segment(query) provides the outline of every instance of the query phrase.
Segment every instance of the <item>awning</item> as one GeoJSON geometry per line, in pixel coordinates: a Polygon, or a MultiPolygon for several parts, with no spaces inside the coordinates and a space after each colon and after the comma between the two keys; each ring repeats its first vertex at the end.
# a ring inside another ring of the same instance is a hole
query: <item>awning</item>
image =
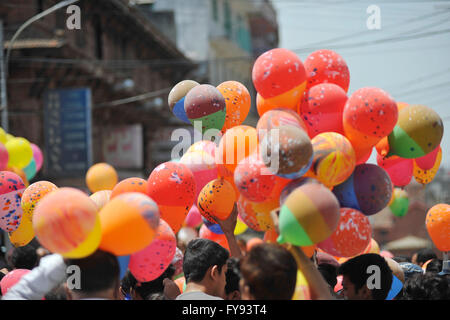
{"type": "Polygon", "coordinates": [[[411,235],[400,239],[392,241],[386,244],[383,248],[386,250],[392,251],[397,250],[417,250],[425,248],[432,248],[432,243],[430,240],[417,237],[411,235]]]}

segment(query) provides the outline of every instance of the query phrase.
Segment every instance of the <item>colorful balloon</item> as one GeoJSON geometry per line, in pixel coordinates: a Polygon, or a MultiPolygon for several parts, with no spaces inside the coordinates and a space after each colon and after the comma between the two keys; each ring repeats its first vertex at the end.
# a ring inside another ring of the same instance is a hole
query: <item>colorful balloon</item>
{"type": "Polygon", "coordinates": [[[340,219],[337,227],[331,236],[324,241],[318,244],[318,247],[328,254],[339,257],[352,257],[362,252],[367,247],[371,240],[372,234],[372,228],[369,219],[363,214],[357,210],[349,208],[340,208],[340,219]]]}
{"type": "Polygon", "coordinates": [[[203,216],[211,222],[216,223],[214,219],[225,220],[231,213],[235,204],[236,200],[234,188],[232,186],[229,182],[223,179],[215,179],[207,184],[202,190],[198,198],[197,206],[203,216]]]}
{"type": "Polygon", "coordinates": [[[136,177],[132,177],[123,180],[116,184],[112,191],[110,195],[110,199],[112,199],[121,194],[129,192],[139,192],[145,194],[147,194],[147,181],[141,178],[136,177]]]}
{"type": "Polygon", "coordinates": [[[215,161],[214,157],[203,151],[191,151],[184,154],[180,160],[180,163],[184,164],[190,169],[194,176],[196,188],[195,201],[200,193],[200,192],[205,185],[218,177],[218,170],[215,161]]]}
{"type": "Polygon", "coordinates": [[[208,239],[217,243],[229,251],[230,251],[227,239],[226,238],[225,234],[217,234],[208,229],[205,225],[202,225],[199,231],[199,237],[204,239],[208,239]]]}
{"type": "Polygon", "coordinates": [[[0,170],[5,170],[8,166],[9,159],[9,155],[8,151],[3,143],[0,143],[0,170]]]}
{"type": "MultiPolygon", "coordinates": [[[[257,111],[259,116],[262,117],[267,111],[278,108],[280,107],[271,101],[271,99],[263,99],[259,93],[257,93],[256,100],[257,111]]],[[[285,107],[284,105],[284,109],[289,110],[296,111],[296,106],[290,106],[290,108],[285,107]]]]}
{"type": "Polygon", "coordinates": [[[241,195],[239,196],[237,203],[237,207],[239,215],[239,216],[246,225],[253,230],[258,231],[263,231],[259,224],[253,207],[253,203],[245,198],[241,195]]]}
{"type": "Polygon", "coordinates": [[[414,166],[413,159],[407,159],[401,158],[397,156],[392,156],[388,158],[384,158],[379,154],[377,152],[377,163],[381,168],[385,169],[388,174],[389,175],[394,186],[403,187],[409,184],[412,178],[413,174],[413,168],[414,166]]]}
{"type": "Polygon", "coordinates": [[[143,194],[134,192],[122,194],[109,201],[102,209],[99,214],[101,225],[101,237],[100,249],[110,252],[117,256],[130,255],[143,249],[149,245],[155,237],[159,225],[160,217],[158,206],[155,201],[143,194]]]}
{"type": "Polygon", "coordinates": [[[37,172],[36,167],[36,163],[34,159],[31,160],[31,161],[23,170],[26,176],[28,181],[29,181],[34,178],[37,172]]]}
{"type": "Polygon", "coordinates": [[[98,191],[91,195],[90,197],[96,205],[97,206],[97,210],[99,211],[110,201],[112,192],[111,190],[101,190],[103,191],[98,191]]]}
{"type": "Polygon", "coordinates": [[[320,184],[309,183],[299,187],[290,193],[281,209],[279,217],[279,224],[280,236],[277,241],[280,243],[289,243],[299,246],[309,246],[325,240],[333,233],[338,224],[340,215],[339,210],[339,203],[331,191],[324,186],[320,184]]]}
{"type": "Polygon", "coordinates": [[[225,100],[220,91],[213,86],[208,84],[203,84],[194,87],[186,94],[184,106],[186,114],[192,125],[196,128],[195,122],[200,122],[201,126],[201,133],[204,134],[207,130],[212,129],[221,130],[225,124],[226,114],[226,105],[225,100]]]}
{"type": "Polygon", "coordinates": [[[208,140],[202,140],[194,143],[190,146],[186,152],[187,153],[196,151],[201,152],[205,152],[211,156],[215,159],[215,154],[217,147],[216,143],[208,140]]]}
{"type": "Polygon", "coordinates": [[[283,189],[280,195],[279,202],[282,207],[286,199],[292,191],[293,191],[299,187],[307,183],[320,183],[318,180],[310,177],[302,177],[288,183],[283,189]]]}
{"type": "Polygon", "coordinates": [[[36,163],[36,172],[40,172],[38,171],[42,168],[43,162],[43,155],[41,149],[36,145],[35,144],[31,143],[31,147],[33,152],[33,157],[36,163]]]}
{"type": "Polygon", "coordinates": [[[21,197],[26,188],[21,177],[14,173],[9,171],[1,171],[0,174],[0,229],[9,232],[15,231],[19,226],[23,213],[21,205],[21,197]]]}
{"type": "Polygon", "coordinates": [[[166,162],[156,167],[149,176],[147,187],[148,186],[147,194],[158,204],[162,219],[170,225],[175,233],[179,231],[190,209],[194,203],[196,186],[194,176],[190,169],[182,163],[166,162]]]}
{"type": "Polygon", "coordinates": [[[230,175],[233,175],[235,169],[240,161],[257,151],[258,145],[258,140],[256,128],[245,125],[240,125],[229,129],[228,129],[221,139],[219,145],[216,156],[216,163],[219,167],[223,166],[228,171],[230,175]]]}
{"type": "Polygon", "coordinates": [[[437,156],[435,160],[434,166],[430,169],[428,170],[424,170],[418,166],[418,165],[415,159],[413,159],[413,175],[416,181],[421,184],[425,185],[431,182],[435,177],[439,169],[442,159],[442,149],[440,148],[437,156]]]}
{"type": "Polygon", "coordinates": [[[325,132],[317,135],[312,139],[313,151],[314,152],[311,170],[313,177],[322,182],[325,186],[330,187],[343,183],[353,173],[356,163],[355,154],[352,145],[346,137],[338,133],[332,132],[325,132]]]}
{"type": "Polygon", "coordinates": [[[301,271],[297,269],[297,277],[295,289],[294,294],[292,298],[292,300],[311,300],[311,296],[309,288],[309,285],[305,277],[301,271]]]}
{"type": "Polygon", "coordinates": [[[318,84],[329,83],[337,85],[347,93],[350,81],[350,76],[349,69],[344,59],[337,53],[331,50],[322,49],[312,52],[305,60],[305,67],[307,78],[307,90],[318,84]]]}
{"type": "Polygon", "coordinates": [[[430,237],[437,249],[443,252],[450,251],[450,204],[441,203],[434,206],[428,210],[425,221],[426,225],[427,231],[430,237]]]}
{"type": "Polygon", "coordinates": [[[306,72],[302,62],[298,56],[294,52],[281,48],[275,48],[264,53],[258,57],[253,66],[252,73],[252,77],[253,83],[258,93],[265,99],[269,99],[269,104],[287,108],[296,108],[304,92],[306,85],[306,72]]]}
{"type": "Polygon", "coordinates": [[[436,162],[436,160],[440,151],[441,151],[441,146],[437,146],[433,151],[426,155],[425,156],[414,159],[414,161],[418,167],[424,170],[429,170],[433,168],[436,162]]]}
{"type": "Polygon", "coordinates": [[[234,235],[239,235],[245,232],[248,228],[248,227],[242,220],[238,214],[237,220],[236,227],[235,225],[234,235]]]}
{"type": "Polygon", "coordinates": [[[188,92],[193,88],[199,85],[201,85],[195,81],[191,80],[183,80],[173,87],[170,92],[168,96],[168,104],[171,111],[177,118],[186,123],[191,124],[186,114],[184,106],[185,98],[188,92]]]}
{"type": "Polygon", "coordinates": [[[298,112],[301,116],[308,129],[308,133],[311,138],[320,133],[327,132],[336,132],[344,135],[343,122],[343,110],[348,98],[345,91],[340,87],[331,83],[324,83],[311,87],[305,94],[299,106],[298,112]]]}
{"type": "Polygon", "coordinates": [[[33,151],[30,142],[26,139],[22,137],[17,137],[11,139],[6,142],[5,146],[8,152],[9,156],[8,166],[13,166],[22,169],[26,167],[30,163],[33,158],[33,151]]]}
{"type": "Polygon", "coordinates": [[[341,207],[344,207],[356,209],[368,216],[377,213],[386,207],[391,198],[393,187],[392,183],[386,171],[377,165],[371,164],[362,164],[356,166],[352,175],[343,183],[334,187],[333,192],[339,201],[341,207]]]}
{"type": "Polygon", "coordinates": [[[276,108],[265,113],[260,118],[257,123],[256,127],[258,135],[258,139],[261,141],[270,131],[274,129],[278,129],[284,126],[291,126],[302,129],[307,132],[308,128],[300,116],[295,112],[291,110],[287,109],[280,108],[276,108]]]}
{"type": "Polygon", "coordinates": [[[11,232],[8,234],[10,242],[16,247],[21,247],[26,245],[32,241],[35,236],[34,230],[33,228],[32,221],[22,216],[19,226],[15,231],[11,232]]]}
{"type": "Polygon", "coordinates": [[[6,274],[2,279],[0,282],[1,292],[3,296],[14,286],[19,282],[22,277],[31,272],[31,270],[25,269],[14,269],[6,274]]]}
{"type": "Polygon", "coordinates": [[[219,224],[211,222],[205,218],[203,217],[202,216],[202,221],[207,228],[212,232],[218,234],[223,234],[223,232],[219,224]]]}
{"type": "Polygon", "coordinates": [[[33,213],[37,204],[43,197],[59,188],[56,185],[48,181],[39,181],[32,184],[26,188],[22,195],[21,200],[21,207],[23,211],[23,218],[27,219],[31,222],[33,218],[33,213]]]}
{"type": "Polygon", "coordinates": [[[4,130],[4,129],[0,127],[0,143],[5,144],[7,141],[7,134],[4,130]]]}
{"type": "Polygon", "coordinates": [[[110,165],[106,163],[97,163],[89,168],[86,174],[85,181],[86,179],[86,184],[91,192],[94,193],[98,191],[105,190],[112,190],[118,182],[118,176],[116,170],[110,165]]]}
{"type": "Polygon", "coordinates": [[[225,123],[222,129],[223,134],[227,130],[235,126],[242,124],[245,120],[250,110],[251,104],[251,99],[250,94],[247,88],[241,83],[237,81],[227,81],[220,84],[217,88],[224,98],[226,106],[226,116],[225,123]]]}
{"type": "Polygon", "coordinates": [[[421,105],[411,105],[401,110],[399,114],[398,121],[392,132],[388,135],[389,149],[389,155],[397,155],[403,158],[417,158],[422,157],[430,153],[438,147],[443,137],[443,122],[439,115],[431,108],[421,105]]]}
{"type": "Polygon", "coordinates": [[[254,202],[262,202],[270,195],[274,187],[275,181],[275,177],[265,165],[263,161],[258,154],[253,154],[241,161],[238,165],[234,173],[234,181],[241,195],[254,202]]]}
{"type": "Polygon", "coordinates": [[[274,210],[278,208],[279,208],[279,200],[277,198],[273,199],[267,200],[263,202],[254,202],[252,203],[255,214],[258,224],[263,231],[265,231],[270,230],[275,228],[270,213],[274,210]]]}
{"type": "Polygon", "coordinates": [[[394,215],[398,217],[402,217],[406,215],[408,211],[409,204],[409,200],[408,195],[406,191],[398,188],[395,188],[393,194],[393,201],[389,206],[390,209],[394,215]]]}
{"type": "Polygon", "coordinates": [[[196,205],[194,203],[191,208],[186,217],[184,224],[188,227],[194,228],[198,227],[203,223],[201,214],[196,205]]]}
{"type": "Polygon", "coordinates": [[[160,219],[156,235],[152,242],[145,248],[140,251],[131,254],[129,264],[129,269],[133,276],[140,282],[146,282],[151,281],[159,277],[167,268],[171,263],[176,251],[177,241],[176,237],[171,228],[163,219],[160,219]]]}
{"type": "Polygon", "coordinates": [[[47,249],[52,252],[60,254],[67,258],[72,258],[76,259],[86,257],[96,251],[100,243],[101,237],[100,219],[97,214],[97,208],[93,201],[82,191],[72,188],[65,187],[56,190],[48,194],[40,200],[35,209],[33,215],[33,228],[40,243],[47,249]]]}

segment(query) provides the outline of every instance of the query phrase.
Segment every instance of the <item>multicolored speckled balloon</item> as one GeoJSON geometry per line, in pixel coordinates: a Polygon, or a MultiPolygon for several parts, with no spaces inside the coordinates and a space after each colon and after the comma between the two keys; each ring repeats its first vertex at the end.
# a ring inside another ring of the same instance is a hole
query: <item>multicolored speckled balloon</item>
{"type": "Polygon", "coordinates": [[[25,186],[23,180],[15,173],[8,171],[0,171],[0,229],[9,232],[15,231],[19,226],[23,214],[23,210],[21,206],[21,199],[22,195],[25,190],[25,186]]]}
{"type": "Polygon", "coordinates": [[[171,111],[176,117],[184,122],[189,124],[190,122],[186,114],[184,106],[185,97],[190,90],[200,84],[195,81],[191,80],[183,80],[173,87],[168,96],[168,104],[171,111]]]}
{"type": "Polygon", "coordinates": [[[371,215],[377,213],[386,207],[390,200],[392,195],[393,187],[390,177],[384,169],[374,164],[362,164],[356,166],[352,175],[343,183],[334,187],[333,192],[339,201],[341,207],[346,207],[356,209],[367,215],[371,215]]]}
{"type": "Polygon", "coordinates": [[[450,204],[441,203],[436,205],[429,209],[426,216],[426,227],[429,235],[437,249],[443,252],[450,251],[450,204]]]}
{"type": "Polygon", "coordinates": [[[172,261],[176,251],[177,240],[173,231],[169,225],[162,219],[160,219],[156,235],[150,245],[138,252],[131,254],[128,268],[135,278],[140,282],[146,282],[151,281],[157,278],[165,271],[172,261]]]}
{"type": "Polygon", "coordinates": [[[371,241],[372,233],[371,225],[369,219],[359,211],[351,208],[340,208],[340,219],[337,227],[331,236],[324,241],[318,244],[318,247],[327,253],[339,257],[352,257],[364,251],[371,241]]]}
{"type": "Polygon", "coordinates": [[[229,182],[224,179],[219,178],[211,181],[202,189],[198,198],[197,206],[202,216],[209,220],[211,222],[216,223],[215,218],[222,220],[225,220],[232,212],[236,199],[234,188],[229,182]]]}
{"type": "Polygon", "coordinates": [[[33,212],[38,202],[46,195],[53,191],[57,190],[58,188],[56,185],[48,181],[39,181],[34,183],[27,187],[22,196],[21,203],[22,208],[24,217],[31,221],[32,219],[33,212]]]}
{"type": "Polygon", "coordinates": [[[250,94],[247,88],[241,83],[237,81],[227,81],[220,84],[217,88],[225,99],[226,107],[226,116],[225,123],[222,129],[223,133],[230,128],[242,124],[245,120],[250,110],[251,104],[251,99],[250,94]]]}

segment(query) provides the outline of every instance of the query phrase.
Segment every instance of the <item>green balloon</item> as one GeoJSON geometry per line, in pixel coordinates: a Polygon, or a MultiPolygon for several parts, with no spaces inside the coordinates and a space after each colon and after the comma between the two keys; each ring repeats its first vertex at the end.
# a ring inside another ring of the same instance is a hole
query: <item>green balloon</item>
{"type": "Polygon", "coordinates": [[[402,217],[406,215],[408,211],[409,203],[409,199],[405,197],[396,197],[389,207],[394,215],[398,217],[402,217]]]}
{"type": "Polygon", "coordinates": [[[28,181],[35,177],[37,169],[35,159],[34,161],[34,157],[29,164],[23,170],[25,174],[28,181]]]}

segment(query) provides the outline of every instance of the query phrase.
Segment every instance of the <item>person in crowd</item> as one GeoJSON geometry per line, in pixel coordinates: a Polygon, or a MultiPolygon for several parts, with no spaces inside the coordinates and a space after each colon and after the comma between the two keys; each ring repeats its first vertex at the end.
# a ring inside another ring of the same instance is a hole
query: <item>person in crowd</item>
{"type": "Polygon", "coordinates": [[[421,268],[425,262],[426,263],[429,260],[437,258],[437,256],[435,252],[430,248],[424,248],[413,254],[412,259],[411,257],[411,262],[420,266],[421,268]]]}
{"type": "Polygon", "coordinates": [[[21,247],[14,248],[11,255],[11,265],[12,269],[26,269],[30,270],[34,268],[37,264],[39,258],[35,248],[31,246],[26,245],[21,247]]]}
{"type": "Polygon", "coordinates": [[[399,264],[402,269],[404,273],[405,278],[405,282],[411,277],[417,274],[422,274],[424,273],[422,268],[419,266],[410,262],[401,262],[399,264]]]}
{"type": "Polygon", "coordinates": [[[239,285],[240,280],[239,263],[239,259],[233,257],[228,259],[227,266],[226,278],[225,295],[225,300],[241,300],[240,286],[239,285]]]}
{"type": "Polygon", "coordinates": [[[334,289],[337,283],[337,269],[339,268],[334,265],[326,263],[320,263],[317,267],[319,271],[329,286],[331,294],[334,295],[334,289]]]}
{"type": "Polygon", "coordinates": [[[442,276],[432,272],[431,273],[417,274],[411,277],[407,280],[403,289],[403,296],[402,300],[450,300],[450,277],[446,276],[442,276]]]}
{"type": "Polygon", "coordinates": [[[442,271],[443,263],[444,262],[440,259],[434,258],[436,259],[429,260],[429,261],[426,266],[425,271],[426,273],[435,272],[433,273],[438,273],[442,271]]]}
{"type": "Polygon", "coordinates": [[[342,285],[344,298],[348,300],[385,300],[391,288],[393,277],[393,273],[385,259],[381,256],[377,254],[364,254],[355,257],[347,261],[340,266],[338,270],[338,274],[343,276],[342,285]]]}

